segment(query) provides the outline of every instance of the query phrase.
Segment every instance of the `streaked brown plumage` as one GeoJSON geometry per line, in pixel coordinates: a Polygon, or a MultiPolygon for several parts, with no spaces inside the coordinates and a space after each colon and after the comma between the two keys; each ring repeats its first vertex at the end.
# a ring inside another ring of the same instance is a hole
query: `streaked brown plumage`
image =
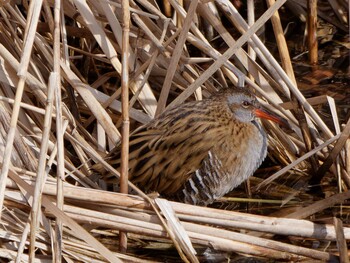
{"type": "MultiPolygon", "coordinates": [[[[176,196],[185,202],[195,204],[206,205],[230,191],[251,176],[265,158],[267,150],[267,139],[264,131],[260,124],[254,119],[258,117],[266,118],[281,123],[281,119],[263,110],[253,95],[241,89],[229,88],[221,91],[209,98],[201,101],[192,101],[166,111],[157,118],[134,131],[130,137],[129,162],[129,179],[146,191],[156,191],[165,196],[176,196]]],[[[120,165],[120,152],[118,147],[109,154],[107,159],[110,164],[118,169],[120,165]]],[[[96,169],[103,173],[101,168],[96,169]]]]}

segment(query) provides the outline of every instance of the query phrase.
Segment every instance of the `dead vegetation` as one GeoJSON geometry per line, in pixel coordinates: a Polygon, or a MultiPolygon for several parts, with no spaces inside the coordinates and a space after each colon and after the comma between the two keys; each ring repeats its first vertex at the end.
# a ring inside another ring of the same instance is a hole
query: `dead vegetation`
{"type": "MultiPolygon", "coordinates": [[[[126,1],[56,1],[39,1],[0,1],[0,150],[1,154],[0,197],[1,218],[0,231],[0,258],[20,262],[61,262],[121,262],[176,262],[181,260],[191,262],[220,262],[247,257],[280,261],[335,261],[348,262],[350,178],[350,128],[348,100],[346,95],[338,103],[326,92],[303,96],[316,84],[322,85],[321,80],[338,77],[338,95],[348,92],[342,80],[348,75],[333,72],[337,60],[328,63],[328,72],[322,66],[312,70],[310,74],[296,77],[289,54],[291,38],[285,39],[281,21],[288,20],[290,13],[306,17],[307,11],[306,1],[297,1],[269,0],[266,8],[261,1],[256,1],[256,22],[254,18],[254,1],[248,1],[248,25],[240,1],[165,1],[156,5],[153,1],[139,0],[129,2],[131,19],[129,37],[125,38],[127,30],[122,11],[126,1]],[[122,126],[129,122],[131,131],[150,120],[166,108],[191,100],[205,97],[230,83],[240,86],[247,83],[267,107],[288,119],[292,130],[282,129],[269,122],[263,123],[269,134],[269,158],[248,184],[248,190],[238,189],[209,208],[192,206],[147,196],[129,182],[135,196],[105,190],[103,182],[96,183],[92,180],[90,166],[97,161],[111,169],[102,157],[120,142],[122,126]],[[118,252],[120,231],[128,234],[127,253],[118,252]],[[264,35],[261,29],[267,26],[273,29],[264,42],[260,40],[264,35]],[[273,54],[267,46],[269,42],[276,42],[273,54]],[[121,95],[130,100],[122,103],[121,95]],[[130,95],[123,88],[129,87],[130,95]]],[[[319,19],[341,32],[347,29],[346,1],[321,1],[319,19]]],[[[312,68],[306,62],[294,57],[296,68],[312,68]]],[[[349,49],[348,42],[340,42],[339,53],[349,49]]],[[[295,48],[297,54],[302,54],[302,50],[295,48]]]]}

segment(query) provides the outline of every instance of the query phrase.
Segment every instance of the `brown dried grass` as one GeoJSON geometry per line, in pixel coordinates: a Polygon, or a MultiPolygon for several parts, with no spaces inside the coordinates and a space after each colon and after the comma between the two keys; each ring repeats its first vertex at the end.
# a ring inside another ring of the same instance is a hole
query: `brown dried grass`
{"type": "MultiPolygon", "coordinates": [[[[34,1],[17,5],[9,1],[0,1],[0,132],[2,159],[0,186],[1,223],[0,228],[0,257],[19,261],[46,262],[65,260],[69,262],[111,261],[150,262],[159,261],[174,244],[183,261],[197,262],[205,260],[203,255],[195,255],[195,250],[210,248],[212,257],[222,258],[231,253],[291,261],[300,260],[313,260],[326,261],[347,253],[346,243],[350,238],[350,227],[331,217],[344,217],[350,210],[341,204],[350,198],[349,187],[350,158],[349,145],[350,122],[340,129],[333,98],[325,96],[306,100],[297,87],[278,16],[274,13],[285,1],[268,1],[271,6],[250,28],[229,1],[215,1],[219,14],[226,14],[226,24],[221,22],[210,4],[192,0],[189,8],[184,8],[176,1],[168,0],[176,13],[176,19],[170,20],[155,5],[143,0],[129,2],[132,22],[130,30],[128,62],[129,79],[126,84],[131,92],[128,115],[121,117],[122,107],[121,97],[122,67],[121,57],[126,55],[122,45],[122,22],[121,4],[117,1],[73,1],[34,1]],[[237,190],[237,196],[224,198],[212,208],[198,207],[148,197],[129,182],[138,195],[128,195],[104,191],[89,178],[91,162],[103,162],[103,155],[119,143],[122,120],[130,122],[131,130],[147,122],[166,107],[183,103],[187,98],[200,99],[207,96],[219,86],[226,86],[229,81],[235,84],[248,83],[266,106],[288,119],[294,131],[286,131],[270,123],[263,123],[270,134],[269,155],[272,165],[259,171],[265,175],[250,180],[254,198],[247,199],[244,191],[237,190]],[[306,190],[311,171],[338,177],[339,190],[325,186],[327,197],[323,199],[311,196],[306,190]],[[271,18],[280,54],[283,59],[280,65],[254,33],[271,18]],[[198,24],[199,19],[204,19],[213,27],[227,47],[224,53],[203,33],[203,26],[198,24]],[[312,106],[328,103],[331,109],[336,135],[325,124],[312,106]],[[116,252],[119,231],[128,233],[128,254],[116,252]],[[248,212],[233,212],[232,201],[243,202],[248,212]],[[260,62],[255,62],[252,48],[248,54],[241,48],[248,40],[260,62]],[[328,247],[311,248],[310,242],[323,242],[328,247]],[[227,27],[234,27],[238,39],[228,32],[227,27]],[[239,69],[233,62],[233,56],[241,62],[239,69]]],[[[168,260],[179,260],[175,255],[168,260]]]]}

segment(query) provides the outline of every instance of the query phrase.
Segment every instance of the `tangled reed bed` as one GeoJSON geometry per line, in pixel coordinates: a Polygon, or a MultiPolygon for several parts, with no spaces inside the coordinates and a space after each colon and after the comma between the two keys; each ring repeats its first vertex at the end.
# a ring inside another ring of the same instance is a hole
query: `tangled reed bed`
{"type": "Polygon", "coordinates": [[[128,104],[131,130],[149,121],[166,107],[177,105],[185,101],[207,97],[217,89],[231,83],[237,85],[248,84],[265,106],[288,119],[292,129],[287,131],[268,122],[263,123],[269,134],[269,159],[250,181],[249,198],[243,188],[216,202],[211,208],[187,205],[147,196],[134,186],[135,196],[106,191],[103,184],[96,184],[91,178],[91,165],[95,162],[103,162],[103,156],[120,142],[122,119],[121,86],[123,48],[122,43],[122,3],[117,1],[75,1],[24,1],[20,4],[10,1],[2,1],[0,5],[0,99],[1,160],[0,197],[1,203],[0,258],[19,261],[48,262],[63,259],[69,262],[112,261],[149,262],[185,260],[193,262],[235,260],[243,255],[287,261],[329,261],[348,258],[347,246],[350,236],[347,201],[350,196],[349,120],[340,124],[334,99],[326,95],[306,99],[298,89],[276,11],[282,7],[285,1],[270,1],[270,7],[249,27],[234,5],[228,1],[203,2],[191,1],[183,6],[174,0],[164,1],[172,7],[172,19],[167,17],[158,6],[148,1],[129,1],[131,18],[128,62],[130,95],[128,104]],[[255,33],[271,19],[282,61],[278,62],[255,33]],[[334,128],[327,126],[314,107],[328,104],[334,128]],[[128,253],[117,252],[119,231],[128,233],[128,253]],[[316,191],[310,192],[311,185],[319,186],[316,191]],[[249,40],[249,48],[244,47],[249,40]]]}

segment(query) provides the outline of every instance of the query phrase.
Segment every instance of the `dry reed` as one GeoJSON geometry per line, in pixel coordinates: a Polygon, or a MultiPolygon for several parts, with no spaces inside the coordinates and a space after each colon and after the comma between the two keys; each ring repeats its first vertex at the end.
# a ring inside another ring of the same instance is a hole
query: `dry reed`
{"type": "MultiPolygon", "coordinates": [[[[341,128],[333,98],[325,96],[306,99],[297,86],[278,11],[287,0],[268,0],[268,9],[254,22],[254,7],[249,0],[249,25],[230,1],[164,1],[164,12],[147,0],[123,1],[48,0],[17,4],[13,1],[0,1],[0,141],[1,164],[0,185],[0,257],[19,262],[60,262],[64,259],[68,262],[160,262],[162,253],[175,247],[180,257],[172,256],[173,261],[197,262],[227,253],[291,261],[313,260],[328,261],[340,259],[347,262],[350,227],[338,218],[349,213],[349,207],[344,205],[349,198],[350,175],[350,120],[341,128]],[[119,173],[103,161],[103,156],[121,141],[120,130],[125,136],[122,141],[124,161],[123,178],[125,178],[129,131],[149,121],[167,108],[191,100],[206,97],[218,87],[227,86],[230,82],[236,85],[249,84],[265,106],[288,119],[292,130],[288,131],[266,122],[264,125],[269,134],[269,157],[277,167],[260,181],[250,180],[252,193],[263,198],[261,203],[270,201],[263,195],[270,195],[271,206],[261,206],[259,214],[230,211],[230,197],[218,201],[216,208],[196,207],[147,196],[129,181],[128,186],[137,194],[127,195],[127,184],[122,184],[124,194],[106,191],[92,180],[90,168],[94,162],[101,162],[118,177],[119,173]],[[327,174],[329,179],[336,176],[339,189],[330,191],[324,199],[314,198],[301,186],[310,176],[313,170],[320,180],[327,174]],[[255,33],[271,19],[281,61],[281,65],[255,33]],[[315,109],[320,103],[329,105],[335,133],[328,127],[315,109]],[[328,242],[328,248],[312,248],[311,242],[328,242]],[[123,253],[117,252],[117,237],[122,235],[121,244],[123,253]],[[282,201],[281,208],[273,204],[275,200],[282,201]],[[172,9],[172,19],[165,16],[172,9]],[[249,43],[248,53],[242,48],[249,43]],[[218,39],[225,45],[215,44],[218,39]]],[[[341,1],[329,1],[339,20],[340,28],[347,18],[341,11],[341,1]]]]}

